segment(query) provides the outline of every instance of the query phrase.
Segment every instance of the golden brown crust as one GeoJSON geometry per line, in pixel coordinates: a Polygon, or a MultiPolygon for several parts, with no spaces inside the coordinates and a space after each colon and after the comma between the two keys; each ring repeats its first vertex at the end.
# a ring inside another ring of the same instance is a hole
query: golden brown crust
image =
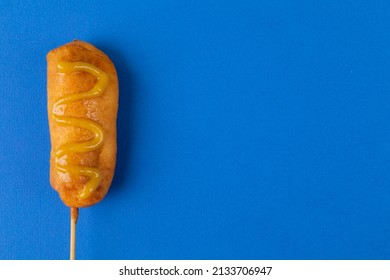
{"type": "Polygon", "coordinates": [[[118,82],[115,67],[109,58],[101,51],[92,45],[82,41],[75,40],[49,52],[47,56],[47,71],[48,115],[51,141],[52,147],[50,161],[50,181],[52,186],[59,194],[63,202],[70,207],[86,207],[96,204],[104,198],[109,188],[113,178],[116,160],[116,123],[118,104],[118,82]],[[78,194],[89,178],[81,176],[66,176],[56,170],[54,154],[58,147],[68,142],[84,142],[94,137],[90,131],[70,126],[59,126],[54,120],[52,114],[53,104],[65,95],[84,92],[89,90],[96,84],[96,77],[86,72],[59,73],[56,66],[60,61],[77,62],[86,62],[99,68],[109,75],[109,85],[100,97],[75,101],[64,108],[64,116],[74,117],[93,120],[103,127],[105,137],[103,146],[97,150],[93,152],[68,154],[67,159],[68,164],[89,166],[99,168],[103,173],[103,179],[96,191],[89,197],[85,199],[79,199],[78,194]]]}

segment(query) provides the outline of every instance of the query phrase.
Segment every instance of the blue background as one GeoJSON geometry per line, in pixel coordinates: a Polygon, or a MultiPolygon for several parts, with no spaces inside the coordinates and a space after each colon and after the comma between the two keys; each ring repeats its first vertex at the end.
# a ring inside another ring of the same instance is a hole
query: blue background
{"type": "Polygon", "coordinates": [[[57,1],[0,1],[0,136],[0,259],[67,259],[69,254],[69,211],[49,185],[49,152],[50,146],[46,106],[46,55],[48,51],[76,38],[93,43],[108,54],[116,65],[120,81],[120,104],[118,124],[118,154],[115,178],[107,197],[96,206],[81,210],[78,224],[77,257],[81,259],[390,259],[390,1],[146,1],[57,1]]]}

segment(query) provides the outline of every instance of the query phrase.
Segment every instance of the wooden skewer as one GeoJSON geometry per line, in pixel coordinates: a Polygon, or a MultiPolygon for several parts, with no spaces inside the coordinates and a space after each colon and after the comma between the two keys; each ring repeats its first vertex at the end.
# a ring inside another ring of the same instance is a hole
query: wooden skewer
{"type": "Polygon", "coordinates": [[[74,207],[72,207],[70,208],[71,214],[70,239],[70,260],[75,260],[76,238],[76,225],[78,218],[79,213],[78,208],[74,207]]]}

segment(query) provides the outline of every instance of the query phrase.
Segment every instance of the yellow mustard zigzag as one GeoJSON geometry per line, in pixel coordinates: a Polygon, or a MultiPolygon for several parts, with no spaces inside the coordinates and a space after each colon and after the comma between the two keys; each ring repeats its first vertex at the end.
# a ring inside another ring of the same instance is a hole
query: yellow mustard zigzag
{"type": "Polygon", "coordinates": [[[66,143],[62,145],[56,150],[55,155],[56,169],[60,172],[77,176],[85,176],[89,178],[84,187],[78,196],[81,199],[86,199],[94,192],[99,185],[103,177],[101,170],[95,167],[91,167],[75,165],[71,165],[61,162],[61,158],[70,153],[84,153],[96,150],[102,146],[104,139],[104,132],[102,127],[96,122],[91,120],[65,116],[63,116],[63,106],[78,100],[94,98],[101,96],[104,92],[108,85],[109,80],[108,75],[93,65],[83,62],[62,62],[64,61],[58,63],[57,68],[60,73],[69,73],[79,71],[83,71],[91,74],[95,76],[97,80],[96,84],[89,91],[67,95],[55,102],[52,112],[52,116],[58,125],[65,126],[72,126],[82,128],[90,131],[95,135],[91,140],[79,143],[66,143]]]}

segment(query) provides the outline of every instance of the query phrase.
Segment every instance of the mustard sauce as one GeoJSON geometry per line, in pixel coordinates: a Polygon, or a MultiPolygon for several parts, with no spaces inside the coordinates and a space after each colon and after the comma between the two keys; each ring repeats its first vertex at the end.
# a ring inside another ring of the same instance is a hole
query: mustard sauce
{"type": "Polygon", "coordinates": [[[101,96],[104,92],[108,85],[108,75],[95,66],[84,62],[62,62],[58,63],[57,68],[60,73],[69,73],[83,71],[91,74],[95,76],[97,80],[96,84],[89,90],[84,92],[66,95],[55,102],[53,106],[52,117],[58,125],[65,126],[73,126],[88,130],[94,134],[93,138],[87,141],[79,143],[66,143],[58,147],[55,153],[55,162],[57,171],[72,176],[84,176],[89,178],[83,189],[77,196],[81,199],[86,199],[97,189],[103,177],[101,170],[95,167],[91,167],[74,165],[68,165],[64,159],[68,153],[84,153],[94,151],[98,149],[102,146],[104,139],[104,132],[102,127],[96,122],[92,120],[65,116],[64,115],[62,106],[66,106],[73,102],[78,100],[95,98],[101,96]]]}

